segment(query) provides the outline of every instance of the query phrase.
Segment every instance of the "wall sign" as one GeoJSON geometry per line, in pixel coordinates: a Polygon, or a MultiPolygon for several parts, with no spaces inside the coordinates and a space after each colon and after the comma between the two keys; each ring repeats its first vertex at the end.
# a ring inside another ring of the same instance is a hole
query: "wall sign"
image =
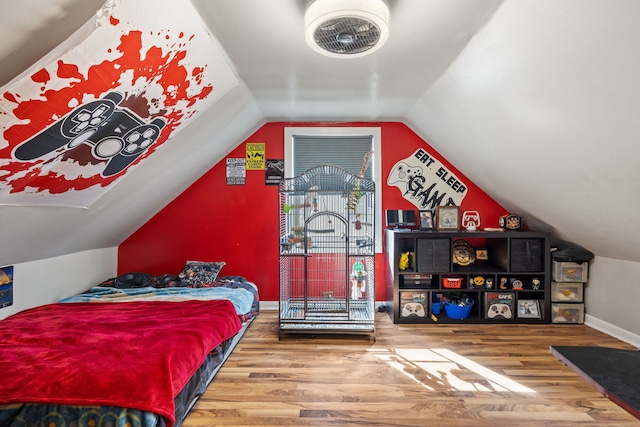
{"type": "Polygon", "coordinates": [[[265,180],[265,185],[279,185],[280,181],[284,178],[284,159],[266,159],[265,180]]]}
{"type": "Polygon", "coordinates": [[[265,143],[248,143],[246,146],[246,150],[247,170],[264,170],[266,166],[265,151],[265,143]]]}
{"type": "Polygon", "coordinates": [[[108,1],[85,26],[24,73],[0,89],[0,204],[17,205],[88,207],[134,167],[150,155],[185,125],[238,84],[238,79],[227,62],[221,49],[190,2],[170,0],[137,0],[133,1],[108,1]]]}
{"type": "Polygon", "coordinates": [[[245,163],[246,163],[244,158],[226,158],[226,175],[227,185],[244,185],[246,182],[246,168],[245,163]]]}
{"type": "Polygon", "coordinates": [[[402,193],[403,197],[411,202],[420,210],[432,210],[439,205],[453,205],[460,206],[467,193],[468,186],[449,169],[423,149],[419,148],[410,156],[396,163],[389,174],[387,181],[388,185],[397,187],[402,193]]]}

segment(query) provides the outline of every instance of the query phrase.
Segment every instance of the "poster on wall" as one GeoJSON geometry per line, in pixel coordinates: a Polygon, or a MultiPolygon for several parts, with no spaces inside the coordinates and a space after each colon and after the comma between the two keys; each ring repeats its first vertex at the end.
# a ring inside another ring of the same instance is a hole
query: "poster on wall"
{"type": "Polygon", "coordinates": [[[264,170],[266,166],[265,157],[265,143],[248,143],[246,146],[246,150],[247,170],[264,170]]]}
{"type": "Polygon", "coordinates": [[[13,280],[14,272],[13,274],[14,266],[8,266],[0,268],[0,308],[4,308],[13,304],[13,280]]]}
{"type": "Polygon", "coordinates": [[[279,185],[280,181],[284,178],[284,159],[266,159],[265,180],[265,185],[279,185]]]}
{"type": "Polygon", "coordinates": [[[412,155],[397,162],[392,169],[387,180],[388,185],[397,187],[401,192],[404,198],[411,202],[420,210],[432,210],[441,205],[451,205],[460,206],[467,193],[468,185],[458,177],[449,169],[422,148],[418,148],[412,155]]]}
{"type": "Polygon", "coordinates": [[[11,205],[88,207],[137,165],[150,156],[187,124],[239,83],[220,46],[189,1],[159,0],[109,1],[80,30],[23,73],[0,89],[0,205],[11,205]]]}
{"type": "Polygon", "coordinates": [[[226,158],[226,179],[227,185],[245,185],[246,181],[246,167],[244,158],[226,158]]]}

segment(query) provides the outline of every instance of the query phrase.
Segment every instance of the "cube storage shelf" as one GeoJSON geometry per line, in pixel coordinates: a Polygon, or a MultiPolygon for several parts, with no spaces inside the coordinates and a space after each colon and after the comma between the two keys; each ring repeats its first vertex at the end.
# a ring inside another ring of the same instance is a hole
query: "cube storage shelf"
{"type": "Polygon", "coordinates": [[[475,231],[424,231],[388,229],[386,235],[387,276],[386,285],[387,311],[395,323],[551,323],[551,284],[550,233],[534,231],[505,231],[501,232],[475,231]],[[444,307],[441,300],[444,295],[448,301],[464,301],[468,307],[444,307]]]}

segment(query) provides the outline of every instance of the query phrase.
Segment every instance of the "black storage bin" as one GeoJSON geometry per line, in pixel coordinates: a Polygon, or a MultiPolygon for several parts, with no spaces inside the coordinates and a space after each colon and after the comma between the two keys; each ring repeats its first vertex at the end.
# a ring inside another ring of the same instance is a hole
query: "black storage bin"
{"type": "Polygon", "coordinates": [[[510,258],[511,268],[509,269],[513,272],[540,272],[544,271],[544,239],[530,238],[516,238],[511,239],[510,258]]]}
{"type": "Polygon", "coordinates": [[[434,273],[443,272],[450,272],[451,260],[450,240],[446,238],[439,239],[439,238],[428,239],[424,238],[417,238],[417,245],[416,253],[417,265],[417,271],[422,272],[430,272],[434,273]]]}

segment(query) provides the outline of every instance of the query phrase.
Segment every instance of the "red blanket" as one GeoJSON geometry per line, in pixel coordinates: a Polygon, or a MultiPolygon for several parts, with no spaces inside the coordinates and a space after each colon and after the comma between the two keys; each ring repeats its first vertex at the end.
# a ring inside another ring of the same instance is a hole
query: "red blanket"
{"type": "Polygon", "coordinates": [[[164,417],[169,427],[174,423],[174,399],[203,361],[208,353],[220,343],[236,334],[242,326],[231,301],[216,301],[89,303],[61,303],[46,305],[18,313],[0,322],[0,403],[47,403],[69,405],[93,405],[126,407],[157,413],[164,417]]]}

